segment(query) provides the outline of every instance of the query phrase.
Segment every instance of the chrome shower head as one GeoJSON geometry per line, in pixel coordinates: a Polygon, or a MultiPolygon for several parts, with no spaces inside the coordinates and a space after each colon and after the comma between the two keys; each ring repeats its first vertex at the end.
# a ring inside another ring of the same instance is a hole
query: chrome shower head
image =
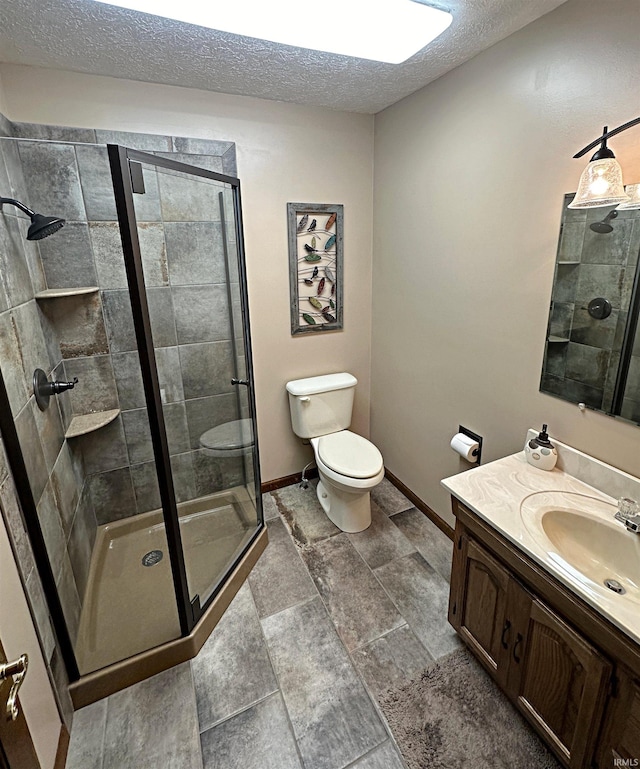
{"type": "Polygon", "coordinates": [[[27,240],[41,240],[56,232],[63,227],[65,223],[65,219],[57,217],[45,216],[35,212],[17,200],[8,198],[0,197],[0,212],[5,204],[13,205],[18,208],[29,216],[31,220],[31,224],[28,229],[27,236],[27,240]]]}
{"type": "Polygon", "coordinates": [[[613,228],[609,221],[614,219],[618,217],[618,212],[614,209],[607,214],[607,216],[601,221],[590,224],[590,229],[595,232],[601,234],[607,234],[612,232],[613,228]]]}

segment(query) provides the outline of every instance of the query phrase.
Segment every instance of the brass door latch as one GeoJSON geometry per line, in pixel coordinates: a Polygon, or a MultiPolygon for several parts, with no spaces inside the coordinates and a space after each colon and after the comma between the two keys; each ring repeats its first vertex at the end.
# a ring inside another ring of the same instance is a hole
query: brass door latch
{"type": "Polygon", "coordinates": [[[13,682],[7,702],[6,711],[6,715],[12,720],[16,720],[18,716],[19,712],[17,701],[18,692],[27,672],[28,664],[28,654],[23,654],[12,662],[0,663],[0,682],[13,677],[13,682]]]}

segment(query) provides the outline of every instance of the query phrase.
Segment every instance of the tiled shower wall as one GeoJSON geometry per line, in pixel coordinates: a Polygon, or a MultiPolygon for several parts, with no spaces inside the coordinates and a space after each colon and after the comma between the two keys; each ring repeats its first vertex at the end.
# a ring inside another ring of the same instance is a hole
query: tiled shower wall
{"type": "MultiPolygon", "coordinates": [[[[619,211],[617,218],[611,221],[613,232],[604,234],[593,232],[588,225],[604,219],[611,209],[572,210],[565,207],[573,196],[566,196],[562,227],[559,244],[549,329],[549,335],[563,341],[548,342],[541,389],[599,409],[610,410],[620,356],[620,352],[640,246],[640,214],[637,210],[619,211]],[[606,297],[612,304],[612,314],[604,320],[597,320],[588,315],[587,304],[596,297],[606,297]]],[[[636,342],[628,380],[622,416],[640,423],[640,333],[636,342]]]]}
{"type": "MultiPolygon", "coordinates": [[[[25,240],[27,222],[15,209],[5,208],[0,229],[0,260],[4,289],[0,297],[0,337],[2,365],[50,557],[72,637],[77,627],[97,525],[159,507],[157,484],[106,149],[93,143],[116,142],[235,176],[235,148],[233,143],[8,123],[0,123],[15,138],[0,139],[0,194],[17,198],[41,213],[61,215],[68,220],[63,230],[35,245],[25,240]],[[41,413],[32,400],[31,378],[37,366],[59,379],[79,378],[76,389],[52,400],[49,410],[41,413]],[[80,438],[65,439],[64,433],[74,415],[120,408],[122,413],[108,426],[80,438]],[[96,286],[94,293],[60,299],[34,299],[43,289],[96,286]]],[[[209,458],[199,450],[199,437],[207,429],[237,417],[237,404],[228,379],[233,367],[217,188],[209,188],[145,168],[146,195],[135,198],[156,353],[178,501],[210,493],[242,481],[242,460],[209,458]]],[[[37,621],[48,641],[47,656],[53,666],[57,652],[46,612],[37,621]]],[[[57,671],[61,690],[66,690],[63,671],[57,671]]]]}

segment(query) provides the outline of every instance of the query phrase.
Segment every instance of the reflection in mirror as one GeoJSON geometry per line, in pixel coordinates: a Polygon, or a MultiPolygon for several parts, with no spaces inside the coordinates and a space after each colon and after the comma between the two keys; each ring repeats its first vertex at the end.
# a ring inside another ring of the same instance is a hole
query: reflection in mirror
{"type": "Polygon", "coordinates": [[[569,193],[564,200],[540,390],[548,394],[635,422],[640,424],[640,334],[636,334],[640,304],[640,290],[636,276],[640,246],[640,210],[616,210],[614,206],[577,210],[566,208],[575,195],[569,193]]]}

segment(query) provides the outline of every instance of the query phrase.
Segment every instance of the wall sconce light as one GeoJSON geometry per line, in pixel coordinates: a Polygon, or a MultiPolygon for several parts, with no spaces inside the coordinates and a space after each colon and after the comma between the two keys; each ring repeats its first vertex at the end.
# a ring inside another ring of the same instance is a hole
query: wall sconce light
{"type": "Polygon", "coordinates": [[[624,202],[617,206],[618,211],[619,210],[640,209],[640,184],[633,184],[625,186],[625,193],[629,196],[629,200],[624,202]]]}
{"type": "Polygon", "coordinates": [[[631,127],[640,123],[640,117],[609,131],[606,125],[603,130],[603,134],[576,154],[573,158],[579,158],[600,143],[600,146],[581,175],[576,195],[568,207],[572,209],[582,209],[623,204],[619,207],[632,208],[640,207],[640,190],[633,190],[640,185],[630,185],[625,192],[622,177],[622,170],[614,154],[607,146],[607,140],[613,136],[626,130],[631,127]],[[635,200],[635,205],[630,204],[635,200]]]}

